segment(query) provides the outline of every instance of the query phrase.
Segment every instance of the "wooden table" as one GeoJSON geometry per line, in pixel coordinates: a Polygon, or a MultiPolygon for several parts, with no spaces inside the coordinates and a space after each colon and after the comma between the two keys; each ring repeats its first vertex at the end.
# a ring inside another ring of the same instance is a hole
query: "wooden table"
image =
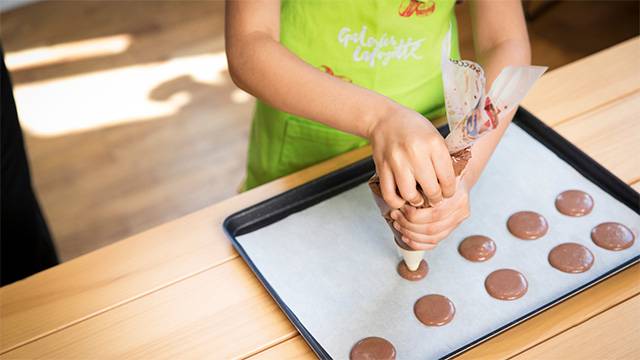
{"type": "MultiPolygon", "coordinates": [[[[243,358],[269,359],[313,358],[311,351],[232,247],[220,227],[227,215],[369,155],[370,148],[362,148],[155,228],[0,289],[0,358],[78,358],[99,357],[122,358],[243,358]]],[[[636,189],[640,189],[640,74],[637,60],[640,56],[640,38],[636,38],[546,74],[522,105],[636,189]]],[[[636,265],[464,354],[462,358],[629,358],[640,353],[640,266],[636,265]]]]}

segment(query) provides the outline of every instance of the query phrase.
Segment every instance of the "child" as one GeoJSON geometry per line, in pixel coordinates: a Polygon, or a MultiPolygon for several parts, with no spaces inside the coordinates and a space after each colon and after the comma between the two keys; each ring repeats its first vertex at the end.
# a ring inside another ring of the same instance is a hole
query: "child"
{"type": "MultiPolygon", "coordinates": [[[[371,142],[384,200],[394,209],[391,215],[405,242],[417,250],[431,249],[469,215],[469,191],[475,183],[509,123],[503,120],[498,128],[474,144],[472,158],[462,179],[455,178],[450,157],[442,137],[429,120],[445,115],[440,64],[441,44],[448,30],[452,29],[451,57],[459,58],[454,0],[315,0],[311,1],[265,0],[261,1],[228,1],[226,9],[226,46],[230,73],[237,86],[258,97],[250,139],[247,176],[243,189],[248,189],[371,142]],[[421,186],[433,207],[418,209],[403,204],[420,205],[422,199],[416,188],[421,186]]],[[[530,47],[520,0],[470,0],[476,60],[484,67],[488,88],[504,66],[530,64],[530,47]]]]}

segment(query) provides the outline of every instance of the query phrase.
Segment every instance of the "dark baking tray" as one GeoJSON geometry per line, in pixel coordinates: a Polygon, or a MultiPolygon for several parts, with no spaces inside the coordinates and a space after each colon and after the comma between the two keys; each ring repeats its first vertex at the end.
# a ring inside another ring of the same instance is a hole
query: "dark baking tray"
{"type": "MultiPolygon", "coordinates": [[[[373,158],[369,157],[323,176],[245,209],[231,215],[225,219],[223,226],[233,245],[293,324],[320,358],[329,359],[330,357],[314,337],[307,330],[267,281],[236,239],[235,237],[255,231],[352,188],[368,180],[374,172],[373,158]]],[[[640,195],[628,185],[523,108],[519,108],[512,122],[524,130],[592,182],[640,215],[640,195]]],[[[453,357],[540,313],[545,310],[575,295],[634,264],[640,262],[640,254],[597,278],[505,325],[471,342],[448,354],[444,358],[453,357]]],[[[448,127],[444,126],[438,130],[445,136],[448,132],[448,127]]]]}

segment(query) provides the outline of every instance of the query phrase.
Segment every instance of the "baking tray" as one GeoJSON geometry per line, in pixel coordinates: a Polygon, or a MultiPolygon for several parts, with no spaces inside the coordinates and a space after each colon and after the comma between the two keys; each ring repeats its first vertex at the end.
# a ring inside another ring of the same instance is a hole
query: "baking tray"
{"type": "MultiPolygon", "coordinates": [[[[235,247],[268,291],[319,357],[330,358],[327,352],[306,328],[263,275],[238,240],[237,237],[259,230],[288,216],[315,205],[364,183],[373,174],[374,168],[372,158],[368,158],[324,176],[229,216],[222,225],[235,247]]],[[[637,214],[640,214],[638,207],[640,201],[639,194],[521,107],[515,117],[513,123],[550,150],[594,184],[631,209],[637,214]]],[[[448,353],[443,357],[452,357],[486,340],[568,298],[580,292],[635,263],[640,262],[640,255],[637,255],[591,280],[515,319],[448,353]]],[[[441,134],[446,135],[447,128],[440,128],[441,134]]]]}

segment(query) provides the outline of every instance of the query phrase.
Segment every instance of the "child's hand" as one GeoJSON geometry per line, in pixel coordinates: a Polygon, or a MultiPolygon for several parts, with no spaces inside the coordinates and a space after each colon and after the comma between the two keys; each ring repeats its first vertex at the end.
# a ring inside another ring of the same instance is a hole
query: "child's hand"
{"type": "Polygon", "coordinates": [[[392,210],[391,217],[395,220],[393,225],[399,232],[403,234],[402,240],[406,242],[411,248],[418,250],[426,250],[434,248],[438,242],[445,238],[463,221],[470,216],[468,189],[463,180],[459,182],[454,196],[445,200],[433,207],[419,209],[409,206],[405,206],[399,210],[392,210]]]}
{"type": "Polygon", "coordinates": [[[436,204],[454,195],[456,188],[455,177],[451,159],[443,138],[434,126],[420,114],[410,109],[397,105],[390,112],[372,125],[369,131],[369,137],[373,150],[373,156],[379,178],[383,198],[390,207],[396,209],[400,208],[407,202],[414,206],[421,206],[424,200],[415,186],[419,184],[431,204],[436,204]],[[396,186],[399,191],[399,196],[396,190],[396,186]]]}

